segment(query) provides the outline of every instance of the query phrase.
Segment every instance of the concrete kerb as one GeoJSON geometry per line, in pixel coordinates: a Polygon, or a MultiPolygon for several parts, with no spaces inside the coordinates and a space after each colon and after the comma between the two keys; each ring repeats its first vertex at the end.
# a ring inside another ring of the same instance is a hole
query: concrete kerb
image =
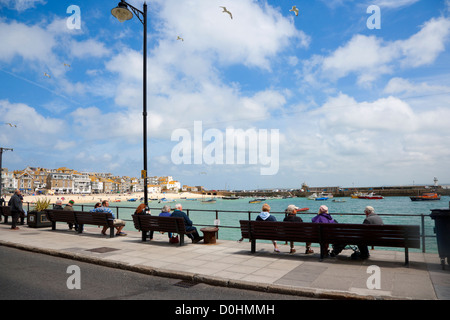
{"type": "Polygon", "coordinates": [[[141,265],[132,265],[115,261],[105,260],[70,252],[64,252],[52,249],[41,248],[20,244],[0,240],[1,245],[27,251],[59,257],[97,265],[155,276],[176,279],[217,286],[273,293],[322,299],[362,300],[398,300],[397,298],[389,296],[382,296],[362,295],[350,292],[298,287],[285,285],[256,283],[247,281],[230,279],[207,275],[178,271],[167,270],[141,265]]]}

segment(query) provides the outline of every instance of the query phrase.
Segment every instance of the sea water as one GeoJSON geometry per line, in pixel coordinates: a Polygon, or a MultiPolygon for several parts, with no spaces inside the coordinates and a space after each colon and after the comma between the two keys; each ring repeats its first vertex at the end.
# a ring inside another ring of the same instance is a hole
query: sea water
{"type": "MultiPolygon", "coordinates": [[[[218,197],[215,202],[202,202],[200,198],[196,201],[181,199],[175,202],[151,201],[149,205],[152,215],[158,215],[164,205],[170,205],[173,209],[176,203],[182,204],[184,212],[189,212],[190,218],[198,229],[207,226],[213,226],[219,222],[219,239],[238,241],[241,237],[239,226],[239,220],[249,220],[249,212],[251,220],[255,220],[265,202],[271,206],[271,213],[281,222],[284,218],[284,212],[288,205],[293,204],[300,208],[310,208],[305,212],[296,213],[305,222],[310,222],[322,204],[327,206],[332,217],[340,223],[362,223],[365,217],[364,210],[366,206],[373,206],[376,213],[380,215],[383,220],[384,224],[405,225],[422,225],[421,215],[425,215],[424,219],[425,243],[426,252],[437,253],[437,245],[434,230],[434,221],[429,216],[431,209],[449,208],[450,196],[443,196],[437,201],[411,201],[409,197],[387,197],[378,200],[343,198],[335,198],[322,201],[309,200],[305,198],[272,199],[268,198],[260,203],[248,203],[253,198],[242,198],[235,200],[225,200],[218,197]],[[218,222],[216,218],[216,209],[218,213],[218,222]],[[406,214],[412,216],[402,216],[406,214]]],[[[110,206],[116,214],[118,209],[119,218],[128,221],[125,230],[135,230],[131,217],[140,202],[123,202],[117,203],[111,202],[110,206]]],[[[84,205],[84,210],[89,211],[89,205],[84,205]]],[[[420,251],[423,249],[411,249],[411,251],[420,251]]],[[[395,250],[393,247],[388,250],[395,250]]]]}

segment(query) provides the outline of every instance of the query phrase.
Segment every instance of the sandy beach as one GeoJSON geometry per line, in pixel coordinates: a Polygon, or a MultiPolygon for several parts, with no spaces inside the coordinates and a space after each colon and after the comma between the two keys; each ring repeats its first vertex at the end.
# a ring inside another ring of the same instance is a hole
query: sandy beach
{"type": "MultiPolygon", "coordinates": [[[[144,197],[144,192],[137,192],[139,193],[125,194],[92,194],[88,195],[74,194],[48,195],[24,195],[24,202],[35,203],[38,199],[47,200],[49,199],[51,203],[55,203],[60,198],[65,205],[68,201],[73,200],[75,204],[88,203],[99,202],[103,200],[108,200],[112,204],[118,202],[124,202],[131,198],[135,198],[139,199],[144,197]]],[[[149,193],[148,196],[149,199],[160,199],[165,198],[169,199],[194,198],[200,198],[203,196],[200,194],[191,193],[187,192],[181,193],[149,193]]],[[[9,197],[5,200],[8,201],[9,197]]]]}

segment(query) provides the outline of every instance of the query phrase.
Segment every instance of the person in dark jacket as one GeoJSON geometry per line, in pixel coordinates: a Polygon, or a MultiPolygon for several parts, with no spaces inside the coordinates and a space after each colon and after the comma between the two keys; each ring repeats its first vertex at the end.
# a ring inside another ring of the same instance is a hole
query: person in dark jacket
{"type": "Polygon", "coordinates": [[[17,227],[17,223],[19,216],[20,215],[25,216],[25,211],[23,210],[21,194],[21,191],[17,189],[14,194],[10,199],[8,203],[9,204],[11,213],[12,221],[11,229],[14,230],[19,230],[19,227],[17,227]]]}
{"type": "Polygon", "coordinates": [[[193,223],[189,218],[186,213],[182,211],[182,206],[181,204],[177,204],[176,203],[174,212],[170,215],[173,217],[181,217],[184,219],[185,227],[186,231],[195,231],[192,233],[186,235],[191,239],[193,243],[197,243],[204,239],[198,233],[196,228],[193,225],[193,223]]]}
{"type": "MultiPolygon", "coordinates": [[[[299,208],[294,205],[289,205],[285,211],[286,216],[285,217],[283,220],[283,222],[303,222],[303,220],[299,217],[296,215],[297,211],[299,208]]],[[[290,241],[290,253],[292,254],[296,252],[296,251],[294,248],[294,242],[292,241],[290,241]]]]}
{"type": "Polygon", "coordinates": [[[62,200],[58,199],[53,206],[53,209],[56,210],[63,210],[62,204],[62,200]]]}

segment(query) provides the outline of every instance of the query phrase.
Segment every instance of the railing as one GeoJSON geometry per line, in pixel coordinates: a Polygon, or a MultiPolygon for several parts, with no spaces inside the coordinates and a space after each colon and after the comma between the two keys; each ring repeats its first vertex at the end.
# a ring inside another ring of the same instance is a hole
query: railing
{"type": "MultiPolygon", "coordinates": [[[[407,217],[420,218],[421,233],[422,251],[424,254],[426,251],[426,238],[436,238],[436,235],[432,235],[426,234],[425,221],[425,217],[430,217],[430,214],[378,214],[379,216],[394,217],[407,217]]],[[[187,209],[183,208],[183,211],[189,216],[193,212],[211,212],[215,214],[215,220],[220,220],[220,214],[229,214],[233,213],[246,214],[248,219],[249,220],[253,220],[251,216],[253,214],[259,214],[261,211],[242,210],[244,211],[232,210],[223,210],[201,209],[187,209]]],[[[135,208],[116,206],[109,206],[115,213],[116,218],[120,218],[120,209],[133,210],[135,208]]],[[[365,216],[364,214],[356,213],[329,213],[333,216],[365,216]]],[[[81,211],[88,211],[93,208],[92,204],[85,205],[83,204],[74,204],[74,207],[81,207],[81,211]]],[[[240,229],[239,225],[234,226],[230,225],[220,225],[220,228],[240,229]]],[[[193,224],[197,227],[215,227],[215,224],[193,224]]],[[[279,215],[285,216],[285,212],[270,212],[270,214],[279,215]]],[[[148,207],[152,210],[159,212],[162,207],[148,207]]],[[[303,212],[298,215],[309,214],[314,214],[316,213],[303,212]]],[[[27,212],[30,208],[30,203],[27,202],[27,212]]],[[[121,219],[128,222],[132,222],[132,219],[121,219]]],[[[281,218],[276,220],[282,221],[284,219],[281,218]]]]}

